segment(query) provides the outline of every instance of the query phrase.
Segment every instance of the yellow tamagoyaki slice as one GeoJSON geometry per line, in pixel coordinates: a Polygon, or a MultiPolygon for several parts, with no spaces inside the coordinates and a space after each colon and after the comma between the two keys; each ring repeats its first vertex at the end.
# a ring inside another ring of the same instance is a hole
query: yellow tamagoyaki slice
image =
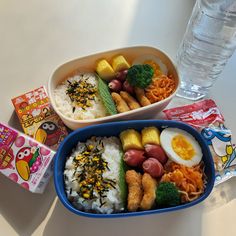
{"type": "Polygon", "coordinates": [[[141,131],[142,137],[142,145],[145,146],[147,144],[155,144],[160,145],[160,131],[155,127],[147,127],[141,130],[143,131],[141,131]]]}
{"type": "Polygon", "coordinates": [[[96,70],[98,74],[102,79],[106,80],[113,79],[111,78],[115,77],[115,73],[113,69],[109,63],[108,64],[107,60],[103,59],[99,61],[98,62],[96,68],[96,70]]]}
{"type": "Polygon", "coordinates": [[[121,132],[120,134],[120,138],[122,145],[124,151],[126,151],[130,149],[143,149],[142,140],[141,142],[141,137],[140,133],[133,129],[128,129],[126,130],[121,132]]]}
{"type": "Polygon", "coordinates": [[[122,55],[118,55],[120,56],[115,56],[117,57],[113,58],[112,62],[112,66],[115,72],[116,72],[128,69],[129,67],[130,69],[130,66],[128,62],[126,60],[122,55]]]}

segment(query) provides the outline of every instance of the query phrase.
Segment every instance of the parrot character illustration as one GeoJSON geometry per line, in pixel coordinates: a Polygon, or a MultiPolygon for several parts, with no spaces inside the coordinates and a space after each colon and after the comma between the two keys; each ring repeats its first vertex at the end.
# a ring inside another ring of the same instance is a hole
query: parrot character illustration
{"type": "Polygon", "coordinates": [[[57,125],[54,122],[50,121],[45,121],[47,122],[42,123],[39,127],[35,134],[35,139],[40,142],[48,146],[52,146],[56,144],[57,144],[60,139],[61,135],[61,131],[57,125]]]}
{"type": "Polygon", "coordinates": [[[29,180],[30,176],[30,173],[33,173],[37,171],[38,169],[39,163],[40,165],[38,158],[39,160],[39,149],[36,149],[36,150],[33,154],[30,147],[22,147],[18,152],[16,156],[16,162],[15,162],[18,173],[22,179],[26,181],[29,180]],[[37,162],[37,165],[34,165],[36,164],[37,162]],[[36,167],[37,166],[37,169],[36,167]]]}

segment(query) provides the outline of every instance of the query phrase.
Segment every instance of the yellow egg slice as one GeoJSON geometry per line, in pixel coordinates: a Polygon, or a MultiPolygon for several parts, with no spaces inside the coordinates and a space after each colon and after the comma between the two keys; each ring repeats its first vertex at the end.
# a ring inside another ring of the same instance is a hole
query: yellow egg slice
{"type": "Polygon", "coordinates": [[[165,128],[161,133],[160,138],[160,142],[162,147],[166,153],[169,158],[173,161],[179,164],[182,164],[189,167],[199,164],[203,156],[201,148],[199,144],[195,138],[192,135],[185,131],[177,128],[165,128]]]}

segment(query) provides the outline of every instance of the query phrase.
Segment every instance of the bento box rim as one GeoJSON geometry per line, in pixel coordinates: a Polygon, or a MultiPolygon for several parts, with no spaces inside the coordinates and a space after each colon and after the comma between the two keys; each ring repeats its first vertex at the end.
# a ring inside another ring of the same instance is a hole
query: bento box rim
{"type": "Polygon", "coordinates": [[[125,113],[125,115],[134,114],[142,111],[144,112],[158,105],[160,105],[160,106],[173,98],[177,93],[179,89],[180,85],[180,80],[178,74],[177,68],[172,60],[164,51],[154,47],[148,46],[132,46],[134,47],[129,47],[119,48],[107,51],[103,51],[88,55],[77,58],[75,58],[60,65],[55,69],[50,77],[48,82],[47,84],[47,88],[49,96],[55,110],[61,117],[69,122],[71,122],[81,124],[93,123],[94,122],[108,121],[112,119],[123,117],[125,113]],[[137,48],[143,48],[152,49],[157,51],[164,55],[171,63],[176,71],[178,84],[177,85],[174,92],[171,95],[164,99],[158,102],[133,110],[127,111],[124,113],[119,113],[112,115],[108,115],[108,116],[91,119],[81,120],[72,119],[72,118],[66,116],[56,107],[53,94],[52,95],[51,86],[53,77],[56,72],[61,68],[65,66],[70,63],[72,63],[75,61],[80,60],[104,53],[111,53],[120,50],[134,49],[137,48]]]}
{"type": "Polygon", "coordinates": [[[189,125],[179,121],[159,120],[133,120],[131,121],[120,121],[97,124],[77,129],[70,133],[63,141],[60,145],[58,150],[55,156],[54,163],[54,175],[53,173],[54,181],[54,185],[58,196],[63,205],[69,210],[77,215],[93,218],[117,218],[124,217],[139,216],[169,212],[184,209],[196,205],[206,199],[209,195],[214,187],[215,173],[214,165],[211,153],[208,146],[206,142],[198,131],[189,125]],[[160,126],[164,129],[170,126],[176,128],[182,128],[191,134],[195,137],[197,136],[201,141],[200,145],[202,149],[204,148],[207,153],[207,155],[210,159],[210,164],[209,168],[212,176],[211,181],[207,183],[209,187],[206,190],[199,198],[191,202],[180,205],[173,207],[155,209],[144,211],[130,212],[116,213],[108,214],[104,214],[85,212],[79,210],[74,207],[69,201],[66,196],[65,191],[64,194],[60,192],[59,187],[60,184],[64,184],[57,181],[58,172],[57,167],[58,163],[60,160],[60,153],[64,146],[73,136],[78,135],[80,132],[101,127],[105,128],[112,125],[119,125],[124,124],[122,125],[137,124],[143,124],[143,127],[149,126],[149,122],[151,126],[152,125],[160,126]]]}

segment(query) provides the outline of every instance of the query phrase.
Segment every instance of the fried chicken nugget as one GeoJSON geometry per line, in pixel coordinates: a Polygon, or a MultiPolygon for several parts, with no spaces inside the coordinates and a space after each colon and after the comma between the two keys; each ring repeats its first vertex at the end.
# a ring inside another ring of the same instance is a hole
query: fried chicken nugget
{"type": "Polygon", "coordinates": [[[128,170],[125,177],[128,187],[128,207],[127,205],[128,211],[136,211],[140,206],[141,201],[143,196],[142,183],[142,175],[134,170],[128,170]]]}
{"type": "Polygon", "coordinates": [[[146,106],[151,104],[151,103],[145,95],[144,89],[142,89],[137,87],[133,90],[135,90],[135,92],[137,99],[141,105],[142,106],[146,106]]]}
{"type": "Polygon", "coordinates": [[[156,193],[157,181],[153,178],[147,173],[144,173],[142,179],[142,185],[144,193],[140,206],[141,209],[144,210],[148,210],[152,208],[155,202],[156,197],[156,193]]]}
{"type": "Polygon", "coordinates": [[[120,114],[121,113],[131,110],[130,109],[127,104],[126,102],[118,93],[112,92],[111,94],[112,98],[116,105],[117,110],[120,114]]]}
{"type": "Polygon", "coordinates": [[[134,98],[128,93],[124,91],[122,91],[121,90],[120,95],[125,101],[128,105],[131,110],[133,110],[141,107],[138,102],[137,102],[135,98],[134,98]]]}

